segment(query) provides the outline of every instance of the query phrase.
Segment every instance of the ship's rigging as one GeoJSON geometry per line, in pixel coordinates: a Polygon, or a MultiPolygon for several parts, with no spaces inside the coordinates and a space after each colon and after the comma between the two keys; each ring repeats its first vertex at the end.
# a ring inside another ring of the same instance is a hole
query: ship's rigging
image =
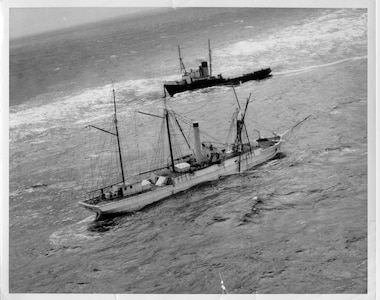
{"type": "MultiPolygon", "coordinates": [[[[251,95],[247,99],[243,110],[240,104],[234,89],[234,93],[237,103],[237,107],[233,115],[230,132],[235,132],[233,140],[223,143],[214,138],[213,141],[208,142],[203,138],[207,135],[201,130],[198,122],[184,117],[169,109],[166,103],[163,108],[163,115],[159,116],[153,113],[139,112],[144,115],[161,120],[161,124],[157,142],[153,150],[151,165],[146,171],[135,173],[131,176],[125,176],[123,160],[126,153],[122,149],[122,145],[119,133],[115,94],[113,88],[113,128],[109,130],[91,125],[90,127],[111,138],[112,142],[116,147],[117,165],[113,170],[119,173],[118,179],[106,184],[98,185],[96,189],[89,192],[89,199],[80,202],[80,204],[98,215],[118,213],[137,210],[152,203],[206,181],[215,180],[222,176],[239,173],[274,157],[279,150],[284,137],[307,118],[297,124],[292,128],[280,135],[276,134],[267,138],[261,138],[259,132],[259,138],[250,142],[245,122],[248,107],[251,95]],[[190,127],[193,134],[187,134],[190,127]]],[[[134,153],[127,158],[129,171],[132,156],[135,161],[140,162],[139,151],[134,153]]],[[[153,131],[156,126],[150,122],[144,122],[153,131]]],[[[145,134],[149,131],[151,139],[153,135],[151,130],[145,129],[145,134]]],[[[132,143],[128,138],[128,149],[132,143]]],[[[224,132],[218,128],[219,133],[224,132]]],[[[149,164],[146,159],[145,165],[149,164]]]]}

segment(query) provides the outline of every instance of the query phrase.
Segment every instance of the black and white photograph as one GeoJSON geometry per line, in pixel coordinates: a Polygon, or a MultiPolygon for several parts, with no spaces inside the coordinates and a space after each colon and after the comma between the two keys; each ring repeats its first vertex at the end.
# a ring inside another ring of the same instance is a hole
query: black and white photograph
{"type": "Polygon", "coordinates": [[[7,62],[3,67],[9,73],[4,90],[9,101],[7,106],[8,122],[3,135],[10,153],[6,162],[8,178],[2,179],[6,189],[6,251],[7,269],[1,273],[7,278],[4,295],[11,300],[22,294],[63,294],[142,295],[217,295],[217,299],[256,294],[281,299],[278,294],[293,295],[295,300],[305,294],[349,296],[345,299],[374,299],[374,266],[369,263],[374,252],[374,189],[374,92],[371,48],[374,44],[369,5],[364,1],[362,6],[255,6],[228,2],[230,6],[132,5],[46,5],[8,5],[7,62]]]}

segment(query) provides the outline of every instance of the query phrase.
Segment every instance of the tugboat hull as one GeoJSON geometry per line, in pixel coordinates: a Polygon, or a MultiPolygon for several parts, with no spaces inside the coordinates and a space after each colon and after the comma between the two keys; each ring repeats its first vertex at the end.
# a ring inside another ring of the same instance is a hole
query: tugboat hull
{"type": "Polygon", "coordinates": [[[254,80],[259,81],[271,77],[271,68],[261,69],[261,70],[257,71],[237,77],[233,78],[218,78],[214,77],[210,79],[208,78],[198,80],[188,83],[185,81],[179,81],[167,83],[164,84],[164,87],[170,96],[172,96],[177,93],[180,93],[186,91],[200,89],[214,86],[229,85],[239,85],[245,82],[254,80]]]}

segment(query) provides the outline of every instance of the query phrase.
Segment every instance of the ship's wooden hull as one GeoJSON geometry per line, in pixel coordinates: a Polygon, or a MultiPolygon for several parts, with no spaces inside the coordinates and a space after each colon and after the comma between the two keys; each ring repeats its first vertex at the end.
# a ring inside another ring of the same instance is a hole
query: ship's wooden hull
{"type": "Polygon", "coordinates": [[[91,211],[96,213],[98,218],[102,216],[118,214],[137,211],[146,206],[202,183],[219,179],[221,177],[242,172],[267,161],[275,156],[280,150],[281,141],[277,141],[274,145],[264,149],[260,148],[250,152],[224,160],[221,164],[214,164],[206,168],[174,177],[171,184],[162,187],[158,187],[153,190],[133,196],[120,199],[112,200],[95,205],[86,203],[85,201],[79,202],[80,205],[91,211]]]}

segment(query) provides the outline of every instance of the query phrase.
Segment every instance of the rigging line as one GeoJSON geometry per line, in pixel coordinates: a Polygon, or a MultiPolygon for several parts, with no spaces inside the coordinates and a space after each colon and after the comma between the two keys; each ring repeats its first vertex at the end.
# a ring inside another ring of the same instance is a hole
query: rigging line
{"type": "Polygon", "coordinates": [[[178,120],[177,119],[175,115],[174,114],[174,118],[177,124],[177,125],[179,128],[183,137],[184,138],[189,149],[191,149],[190,145],[182,129],[181,125],[180,125],[178,120]]]}
{"type": "Polygon", "coordinates": [[[256,121],[247,116],[247,119],[251,122],[257,125],[258,125],[259,128],[265,130],[272,132],[273,130],[274,129],[270,129],[260,124],[256,121]]]}
{"type": "MultiPolygon", "coordinates": [[[[229,143],[225,143],[212,141],[212,143],[219,145],[227,146],[228,144],[229,143]]],[[[203,141],[203,143],[211,143],[211,141],[203,141]]]]}
{"type": "Polygon", "coordinates": [[[209,105],[210,104],[206,102],[203,106],[197,108],[192,110],[187,110],[189,111],[183,112],[187,114],[192,113],[199,110],[203,109],[205,106],[209,105]]]}
{"type": "MultiPolygon", "coordinates": [[[[107,185],[107,178],[114,175],[111,172],[111,167],[113,164],[113,154],[114,150],[109,146],[107,147],[107,151],[105,151],[106,147],[105,145],[111,145],[115,146],[113,139],[114,137],[107,136],[109,137],[104,138],[103,141],[102,151],[99,157],[99,163],[97,163],[98,168],[97,169],[98,178],[97,182],[97,186],[103,186],[107,185]]],[[[101,130],[110,133],[115,130],[113,119],[113,117],[111,114],[111,120],[106,130],[101,130]]],[[[112,97],[110,97],[107,103],[112,104],[112,97]]],[[[117,136],[115,133],[111,135],[117,136]]],[[[99,129],[101,128],[96,128],[99,129]]]]}
{"type": "MultiPolygon", "coordinates": [[[[111,140],[111,136],[110,138],[110,142],[113,146],[113,149],[111,153],[110,154],[110,163],[106,165],[108,166],[107,177],[109,173],[112,177],[112,182],[114,182],[117,180],[113,178],[115,177],[119,177],[120,173],[119,172],[115,173],[115,172],[119,166],[120,167],[118,160],[120,160],[119,153],[120,149],[118,144],[113,141],[115,140],[111,140]]],[[[112,123],[111,126],[115,129],[116,124],[112,123]]]]}
{"type": "Polygon", "coordinates": [[[92,127],[101,131],[111,134],[116,136],[116,133],[111,132],[103,129],[96,126],[91,125],[87,125],[87,127],[92,127]]]}
{"type": "MultiPolygon", "coordinates": [[[[173,119],[174,119],[176,124],[180,130],[181,133],[185,140],[187,145],[188,145],[189,148],[191,148],[189,144],[188,140],[185,135],[181,125],[180,124],[177,117],[181,117],[181,116],[177,114],[173,111],[171,111],[169,112],[173,115],[173,119]]],[[[185,124],[187,123],[183,121],[185,124]]]]}
{"type": "MultiPolygon", "coordinates": [[[[191,140],[191,142],[194,146],[194,140],[192,134],[191,136],[192,132],[190,129],[192,128],[188,125],[186,126],[188,126],[187,129],[187,137],[190,142],[191,140]]],[[[191,149],[193,152],[194,153],[193,149],[191,149]]]]}
{"type": "MultiPolygon", "coordinates": [[[[103,140],[102,150],[97,157],[96,162],[95,166],[94,164],[94,173],[95,173],[96,170],[96,174],[92,174],[94,179],[96,175],[96,186],[102,185],[104,181],[103,175],[102,173],[102,169],[100,165],[101,161],[103,161],[103,158],[105,146],[108,140],[109,139],[105,138],[103,140]]],[[[94,181],[93,182],[94,184],[94,181]]]]}
{"type": "MultiPolygon", "coordinates": [[[[251,93],[250,93],[246,103],[246,105],[243,117],[243,126],[244,126],[247,139],[247,140],[250,146],[250,142],[248,133],[247,128],[244,121],[245,121],[245,117],[247,112],[249,102],[251,95],[251,93]]],[[[250,148],[251,150],[251,145],[250,148]]]]}
{"type": "MultiPolygon", "coordinates": [[[[98,167],[96,171],[96,167],[99,166],[100,161],[104,152],[106,141],[107,143],[107,139],[105,137],[103,140],[103,144],[101,149],[103,149],[102,152],[101,152],[97,155],[95,160],[95,164],[91,164],[92,166],[92,187],[94,187],[94,180],[96,173],[95,175],[95,170],[97,174],[101,175],[101,173],[98,167]]],[[[99,185],[101,178],[101,176],[97,176],[96,181],[96,185],[99,185]]]]}
{"type": "Polygon", "coordinates": [[[228,133],[226,137],[226,144],[228,144],[228,142],[231,138],[232,133],[233,131],[236,127],[236,119],[238,112],[237,108],[232,115],[230,123],[230,125],[228,133]]]}
{"type": "Polygon", "coordinates": [[[114,169],[111,167],[115,164],[116,166],[117,162],[117,159],[114,157],[118,154],[115,154],[119,151],[117,151],[117,147],[118,146],[114,145],[114,148],[110,156],[110,164],[108,164],[108,170],[107,174],[111,174],[112,178],[112,181],[110,182],[114,182],[113,176],[114,178],[114,172],[113,174],[114,169]]]}
{"type": "Polygon", "coordinates": [[[179,117],[184,121],[182,122],[187,122],[191,123],[195,120],[185,115],[178,114],[178,113],[173,110],[171,110],[169,111],[178,117],[179,117]]]}
{"type": "Polygon", "coordinates": [[[108,182],[106,180],[107,178],[112,177],[111,181],[113,182],[114,181],[113,179],[114,175],[113,172],[110,172],[113,170],[114,160],[114,156],[116,151],[117,153],[117,148],[115,152],[115,147],[117,147],[110,137],[109,140],[109,144],[112,145],[113,145],[114,149],[110,148],[110,151],[107,153],[109,154],[108,163],[105,164],[106,168],[102,168],[99,169],[100,174],[102,170],[106,173],[106,176],[101,176],[102,179],[101,184],[103,186],[108,184],[108,182]]]}
{"type": "Polygon", "coordinates": [[[235,97],[236,100],[238,105],[239,109],[241,109],[239,101],[236,93],[234,85],[232,85],[233,90],[235,97]]]}
{"type": "Polygon", "coordinates": [[[174,156],[181,157],[182,155],[182,153],[180,144],[178,141],[178,137],[177,139],[178,134],[175,129],[175,120],[172,120],[172,118],[170,118],[170,124],[169,124],[171,129],[170,130],[172,139],[173,153],[176,155],[174,156]]]}
{"type": "MultiPolygon", "coordinates": [[[[214,137],[206,133],[205,131],[201,130],[200,129],[200,133],[201,133],[207,136],[212,139],[214,139],[214,140],[219,142],[222,143],[221,141],[214,137]]],[[[183,118],[181,121],[191,126],[193,122],[187,122],[189,121],[185,120],[184,121],[185,117],[175,113],[175,115],[180,117],[180,119],[183,118]]]]}
{"type": "MultiPolygon", "coordinates": [[[[88,142],[87,144],[88,139],[87,134],[84,133],[84,143],[81,143],[82,148],[80,152],[81,154],[81,160],[82,162],[86,162],[86,154],[88,153],[87,148],[88,142]]],[[[85,176],[85,172],[81,172],[81,177],[82,189],[88,188],[87,187],[85,176]]],[[[82,132],[84,132],[84,128],[82,128],[82,132]]],[[[91,168],[91,163],[90,165],[90,170],[91,168]]]]}
{"type": "MultiPolygon", "coordinates": [[[[269,116],[273,115],[269,112],[261,112],[256,115],[263,119],[268,119],[268,115],[269,116]]],[[[247,117],[250,121],[258,125],[259,125],[263,128],[265,128],[265,127],[261,125],[256,121],[251,119],[252,118],[247,117]]]]}
{"type": "Polygon", "coordinates": [[[151,160],[150,166],[150,170],[151,169],[155,168],[164,161],[164,147],[166,144],[164,131],[165,133],[165,120],[163,119],[161,123],[161,126],[158,138],[157,138],[156,142],[153,147],[154,149],[154,154],[151,160]]]}
{"type": "MultiPolygon", "coordinates": [[[[97,157],[94,159],[90,157],[90,162],[91,176],[88,181],[87,184],[86,188],[92,188],[96,185],[94,185],[94,180],[95,176],[94,175],[95,169],[95,165],[97,165],[98,164],[97,161],[99,160],[99,156],[95,156],[97,157]],[[93,163],[93,160],[97,160],[96,161],[96,164],[93,163]]],[[[87,145],[87,148],[89,148],[89,142],[85,145],[87,145]]],[[[88,152],[87,150],[86,152],[88,152]]]]}
{"type": "Polygon", "coordinates": [[[189,126],[193,126],[191,125],[195,122],[194,121],[193,119],[186,119],[181,116],[176,114],[177,117],[179,117],[178,119],[182,122],[189,126]]]}
{"type": "Polygon", "coordinates": [[[210,138],[218,142],[223,144],[223,142],[222,142],[216,138],[208,134],[201,130],[200,129],[200,133],[201,133],[210,138]]]}
{"type": "Polygon", "coordinates": [[[164,117],[162,116],[160,116],[144,112],[140,111],[135,111],[135,114],[137,112],[138,113],[146,115],[155,117],[164,119],[164,117]]]}
{"type": "Polygon", "coordinates": [[[141,165],[140,158],[139,145],[139,141],[137,131],[137,121],[136,112],[134,113],[135,129],[135,137],[137,146],[137,150],[138,164],[137,163],[138,167],[138,173],[141,173],[141,165]]]}

